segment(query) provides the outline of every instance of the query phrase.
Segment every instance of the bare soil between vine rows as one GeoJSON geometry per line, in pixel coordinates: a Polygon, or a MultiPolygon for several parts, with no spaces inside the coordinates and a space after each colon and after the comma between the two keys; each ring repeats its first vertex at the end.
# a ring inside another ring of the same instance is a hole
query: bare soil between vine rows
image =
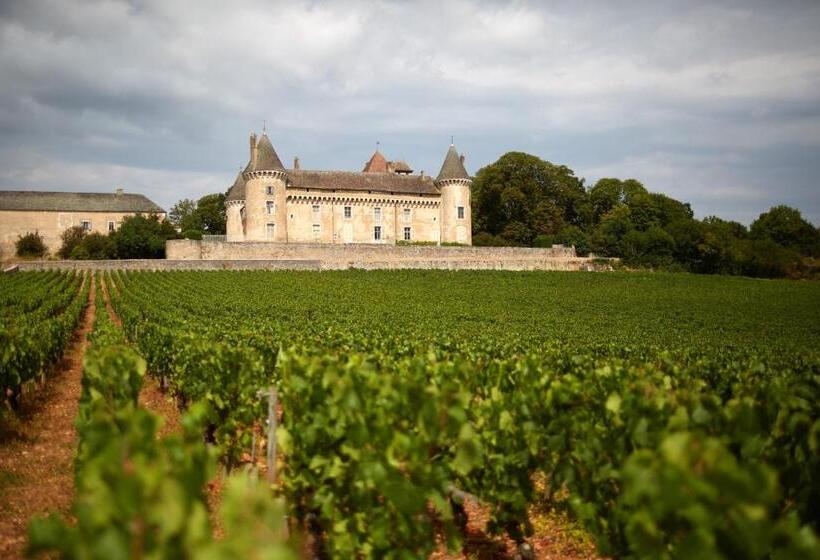
{"type": "MultiPolygon", "coordinates": [[[[5,410],[0,425],[0,559],[22,558],[27,539],[27,527],[32,518],[54,512],[65,514],[69,512],[74,492],[73,462],[77,440],[74,423],[78,410],[78,403],[81,391],[82,363],[87,343],[87,335],[92,329],[95,310],[95,288],[92,282],[87,305],[79,324],[60,361],[52,367],[44,385],[24,397],[21,407],[14,416],[5,410]]],[[[93,281],[88,276],[85,282],[93,281]]]]}

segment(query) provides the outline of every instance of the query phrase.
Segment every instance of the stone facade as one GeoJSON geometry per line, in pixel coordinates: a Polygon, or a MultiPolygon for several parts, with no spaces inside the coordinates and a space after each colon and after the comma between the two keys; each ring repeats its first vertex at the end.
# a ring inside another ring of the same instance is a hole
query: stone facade
{"type": "Polygon", "coordinates": [[[227,242],[325,243],[330,244],[393,244],[398,241],[471,244],[470,178],[464,167],[464,161],[451,144],[437,178],[415,173],[405,161],[387,161],[377,150],[361,172],[302,170],[296,158],[292,169],[284,169],[267,135],[250,137],[250,158],[246,167],[237,177],[226,198],[227,242]]]}
{"type": "Polygon", "coordinates": [[[140,195],[120,195],[122,199],[117,199],[118,194],[90,193],[47,193],[19,191],[0,191],[0,259],[7,260],[15,257],[16,250],[15,245],[19,236],[32,232],[39,232],[52,255],[58,251],[61,245],[60,234],[71,226],[84,226],[91,232],[107,233],[119,227],[124,218],[139,213],[156,213],[164,218],[165,214],[163,210],[140,195]]]}

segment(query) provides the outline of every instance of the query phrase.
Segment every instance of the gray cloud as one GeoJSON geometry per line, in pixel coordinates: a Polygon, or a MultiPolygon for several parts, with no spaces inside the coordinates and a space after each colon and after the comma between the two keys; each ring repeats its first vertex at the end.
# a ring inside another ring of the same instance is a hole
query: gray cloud
{"type": "Polygon", "coordinates": [[[182,197],[225,189],[247,157],[247,134],[267,119],[269,132],[284,162],[298,153],[305,167],[359,169],[380,139],[387,156],[407,158],[416,168],[436,173],[452,133],[474,172],[508,150],[523,150],[571,167],[589,183],[603,176],[636,177],[652,188],[691,202],[698,216],[716,214],[748,222],[774,203],[795,205],[820,225],[820,49],[820,5],[814,2],[696,2],[594,3],[486,2],[475,0],[400,2],[259,2],[238,3],[148,0],[139,2],[43,0],[0,3],[0,188],[111,190],[116,185],[145,193],[167,207],[182,197]]]}

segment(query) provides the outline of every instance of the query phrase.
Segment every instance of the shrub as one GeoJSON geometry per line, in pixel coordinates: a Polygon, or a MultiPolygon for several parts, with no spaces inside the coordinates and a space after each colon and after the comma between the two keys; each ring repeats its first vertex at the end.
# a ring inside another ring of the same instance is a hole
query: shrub
{"type": "Polygon", "coordinates": [[[505,246],[509,246],[510,242],[500,236],[493,235],[486,232],[477,233],[473,238],[473,245],[476,246],[498,247],[505,246]]]}
{"type": "Polygon", "coordinates": [[[117,258],[125,259],[146,258],[165,258],[165,240],[180,238],[172,224],[166,221],[162,221],[156,216],[135,215],[124,219],[120,228],[112,236],[117,258]]]}
{"type": "Polygon", "coordinates": [[[401,246],[434,246],[438,244],[433,241],[423,241],[401,240],[396,240],[395,244],[401,246]]]}
{"type": "Polygon", "coordinates": [[[101,260],[114,258],[115,254],[114,240],[110,237],[98,232],[94,232],[85,236],[75,248],[71,251],[70,258],[81,260],[101,260]]]}
{"type": "Polygon", "coordinates": [[[182,232],[182,236],[186,239],[193,240],[202,240],[203,234],[202,230],[194,229],[190,229],[182,232]]]}
{"type": "Polygon", "coordinates": [[[71,256],[76,247],[82,242],[86,235],[86,231],[80,226],[74,226],[65,230],[61,235],[62,244],[57,254],[61,259],[77,258],[71,256]]]}
{"type": "Polygon", "coordinates": [[[48,250],[40,233],[36,231],[33,233],[29,232],[24,235],[18,236],[18,239],[16,243],[16,254],[20,257],[43,257],[47,254],[48,250]]]}

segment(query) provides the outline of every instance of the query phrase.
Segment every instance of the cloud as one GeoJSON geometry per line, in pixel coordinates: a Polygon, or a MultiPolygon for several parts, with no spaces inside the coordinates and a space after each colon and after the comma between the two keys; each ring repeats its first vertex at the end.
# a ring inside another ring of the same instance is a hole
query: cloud
{"type": "Polygon", "coordinates": [[[167,207],[179,198],[226,188],[247,157],[247,134],[264,120],[284,162],[298,153],[305,165],[317,168],[359,169],[379,140],[389,156],[406,158],[418,169],[436,172],[452,133],[474,171],[511,149],[523,149],[572,168],[590,180],[606,174],[638,177],[650,187],[692,202],[698,215],[717,214],[747,221],[772,204],[789,201],[820,224],[816,162],[820,145],[820,43],[815,38],[820,19],[820,5],[813,3],[723,2],[553,3],[468,0],[235,2],[146,0],[141,2],[48,0],[41,2],[5,2],[0,13],[0,187],[111,190],[116,184],[142,191],[167,207]]]}

